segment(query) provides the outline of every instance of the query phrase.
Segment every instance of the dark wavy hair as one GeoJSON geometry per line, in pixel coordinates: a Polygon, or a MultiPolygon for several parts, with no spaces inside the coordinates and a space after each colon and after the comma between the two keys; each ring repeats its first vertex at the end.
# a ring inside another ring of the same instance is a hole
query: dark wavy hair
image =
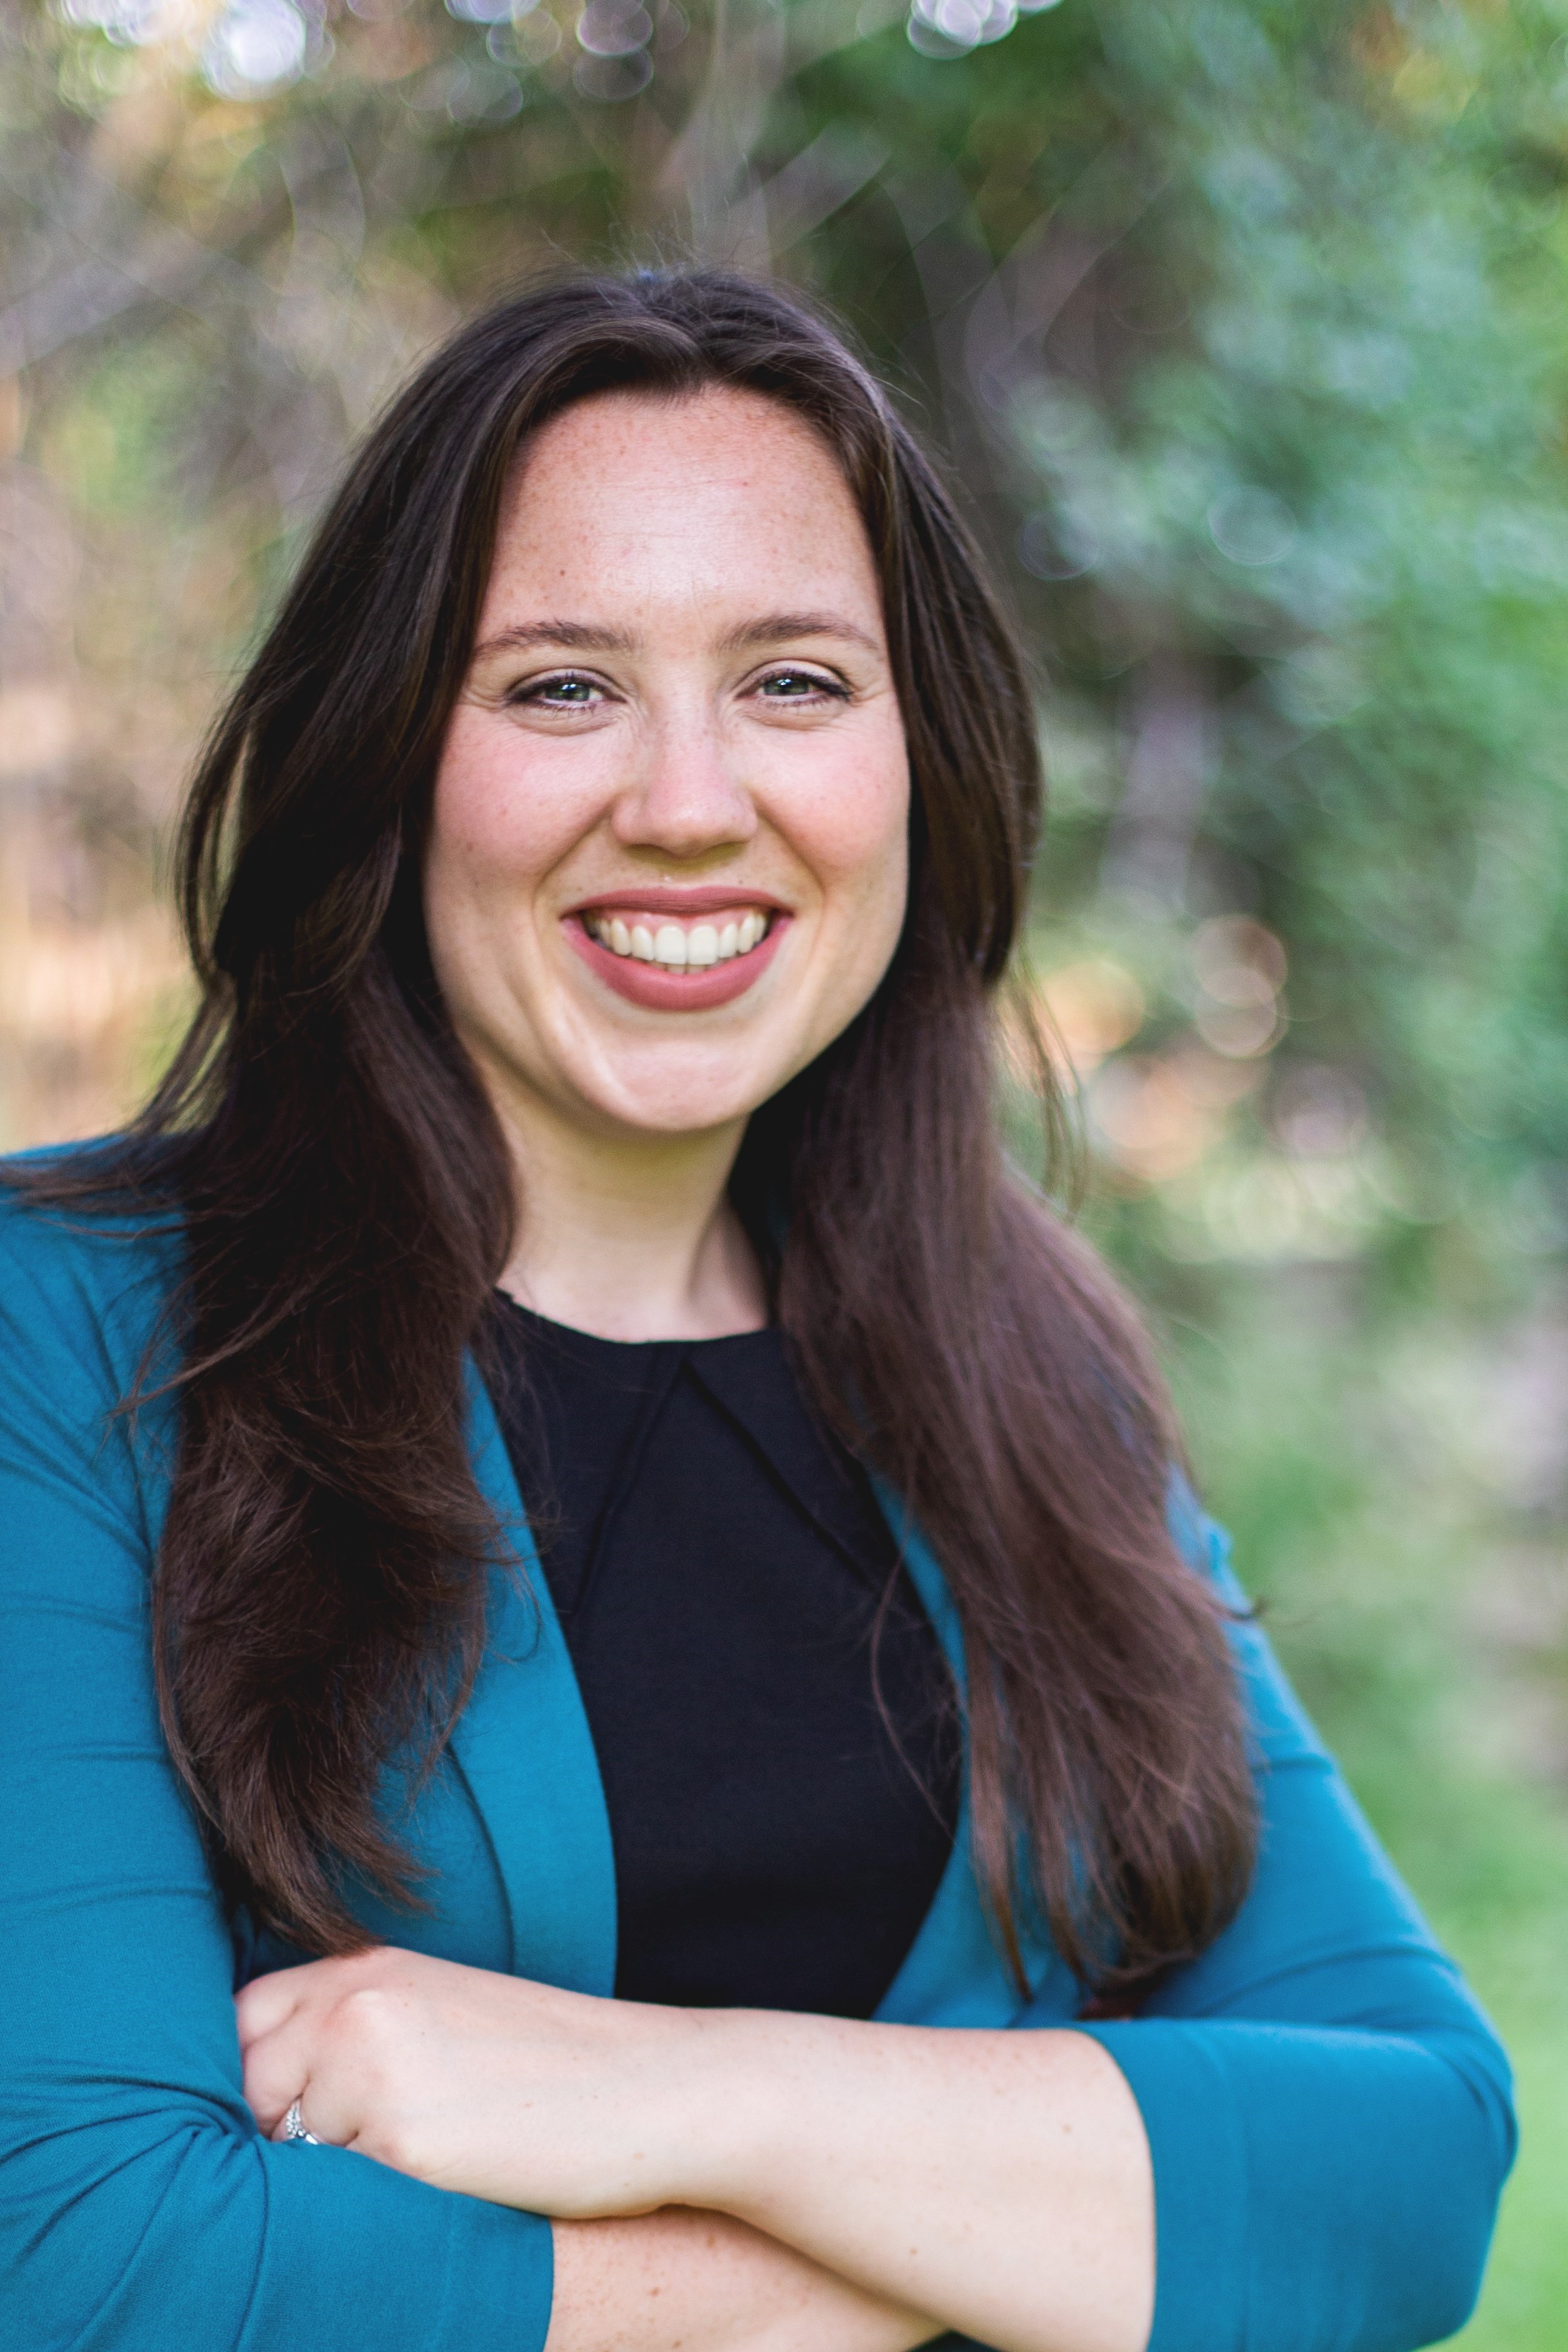
{"type": "Polygon", "coordinates": [[[522,294],[457,331],[392,404],[350,467],[256,658],[209,739],[183,823],[181,900],[202,1001],[164,1080],[123,1138],[13,1181],[54,1202],[177,1208],[188,1244],[176,1315],[183,1435],[153,1589],[154,1635],[164,1728],[234,1898],[309,1949],[340,1952],[364,1941],[344,1894],[354,1876],[416,1906],[419,1873],[377,1800],[392,1755],[438,1756],[484,1654],[487,1575],[503,1539],[476,1487],[465,1441],[465,1384],[518,1213],[499,1126],[434,985],[417,884],[434,770],[474,639],[504,488],[529,435],[571,403],[614,389],[671,399],[725,385],[780,401],[824,437],[859,508],[877,566],[915,782],[908,913],[890,971],[851,1028],[751,1120],[733,1181],[784,1328],[820,1411],[895,1490],[940,1557],[965,1627],[977,1868],[1015,1969],[1019,1916],[1043,1915],[1060,1951],[1101,2000],[1123,1998],[1220,1931],[1246,1890],[1256,1832],[1242,1717],[1218,1604],[1174,1549],[1166,1502],[1178,1440],[1140,1327],[1102,1265],[1003,1160],[993,1098],[998,988],[1020,923],[1041,798],[1030,691],[1019,649],[947,490],[865,365],[799,299],[734,274],[696,270],[572,278],[522,294]]]}

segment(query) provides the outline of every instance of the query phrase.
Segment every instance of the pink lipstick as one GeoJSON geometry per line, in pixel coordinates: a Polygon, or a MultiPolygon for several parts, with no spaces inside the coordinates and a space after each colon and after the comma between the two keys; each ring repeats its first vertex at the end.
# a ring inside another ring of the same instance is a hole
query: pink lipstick
{"type": "Polygon", "coordinates": [[[643,886],[622,892],[606,892],[578,906],[566,919],[567,934],[576,950],[599,976],[626,1000],[658,1011],[699,1011],[729,1003],[746,992],[770,964],[791,916],[778,901],[716,885],[686,887],[643,886]]]}

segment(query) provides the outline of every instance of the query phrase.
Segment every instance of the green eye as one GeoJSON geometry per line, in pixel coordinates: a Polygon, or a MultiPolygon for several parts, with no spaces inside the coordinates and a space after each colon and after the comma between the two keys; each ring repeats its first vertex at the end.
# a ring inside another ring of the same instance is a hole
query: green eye
{"type": "Polygon", "coordinates": [[[536,690],[540,699],[580,707],[591,699],[595,690],[590,681],[570,677],[547,681],[536,690]]]}
{"type": "Polygon", "coordinates": [[[761,682],[761,691],[776,698],[798,698],[815,694],[834,694],[842,692],[833,681],[807,673],[784,672],[774,674],[761,682]]]}

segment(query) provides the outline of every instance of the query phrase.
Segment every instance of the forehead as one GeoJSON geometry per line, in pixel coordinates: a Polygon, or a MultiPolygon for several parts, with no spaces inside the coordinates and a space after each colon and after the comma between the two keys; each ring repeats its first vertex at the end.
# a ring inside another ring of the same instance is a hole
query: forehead
{"type": "Polygon", "coordinates": [[[524,449],[503,505],[486,611],[547,595],[553,609],[562,597],[596,604],[764,601],[769,605],[821,603],[826,591],[852,601],[861,620],[879,615],[875,570],[863,523],[832,451],[812,425],[783,404],[749,392],[713,388],[673,399],[632,391],[597,395],[574,404],[547,424],[524,449]]]}

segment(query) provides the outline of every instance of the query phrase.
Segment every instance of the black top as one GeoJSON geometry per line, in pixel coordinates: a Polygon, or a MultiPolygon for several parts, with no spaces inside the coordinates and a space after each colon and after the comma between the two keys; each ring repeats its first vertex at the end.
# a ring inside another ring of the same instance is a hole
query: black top
{"type": "Polygon", "coordinates": [[[497,1408],[580,1684],[601,1767],[615,1853],[619,1924],[616,1993],[632,2000],[870,2016],[891,1984],[936,1892],[954,1836],[961,1769],[949,1673],[862,1470],[810,1415],[777,1330],[697,1341],[614,1343],[551,1323],[503,1298],[497,1317],[497,1408]]]}

